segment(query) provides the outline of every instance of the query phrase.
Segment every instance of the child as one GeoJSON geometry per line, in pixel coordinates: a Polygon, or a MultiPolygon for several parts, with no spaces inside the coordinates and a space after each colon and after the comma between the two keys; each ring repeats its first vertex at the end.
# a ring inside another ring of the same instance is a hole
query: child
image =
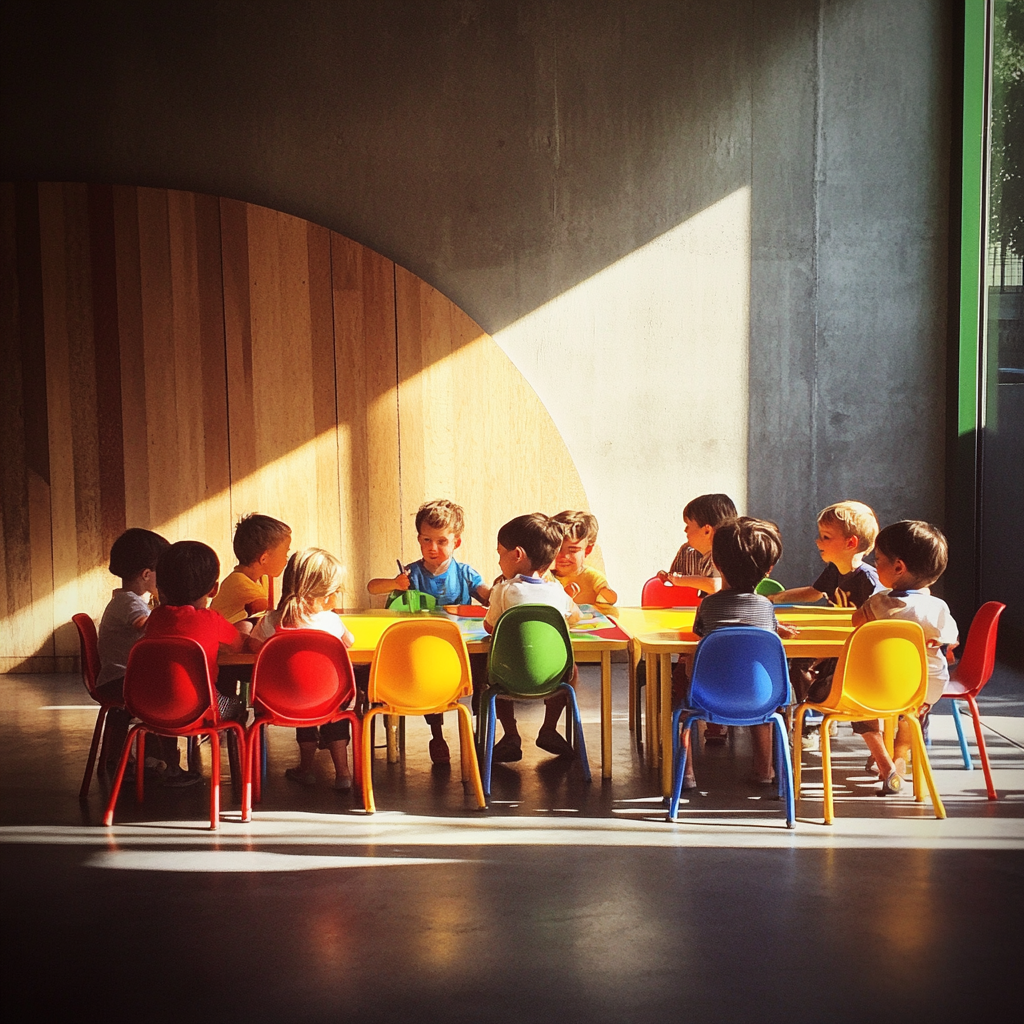
{"type": "MultiPolygon", "coordinates": [[[[712,556],[721,578],[721,589],[703,599],[696,612],[693,630],[695,634],[702,637],[717,629],[729,626],[755,626],[777,632],[782,636],[796,636],[796,630],[777,623],[771,602],[765,597],[754,593],[754,589],[782,556],[782,541],[775,523],[743,516],[719,524],[714,533],[712,556]]],[[[775,782],[771,761],[771,724],[751,726],[751,734],[754,751],[754,778],[758,783],[767,785],[775,782]]],[[[695,781],[689,772],[684,780],[684,788],[695,788],[695,781]]]]}
{"type": "MultiPolygon", "coordinates": [[[[327,632],[339,638],[347,648],[353,646],[354,637],[334,612],[342,598],[342,565],[332,554],[318,548],[308,548],[293,554],[287,564],[282,581],[282,591],[278,609],[265,614],[255,626],[250,637],[250,647],[256,651],[277,631],[288,629],[315,629],[327,632]]],[[[318,727],[302,727],[295,731],[300,750],[299,767],[286,769],[285,776],[306,786],[315,784],[314,759],[321,739],[330,751],[336,773],[334,788],[338,790],[351,790],[347,751],[350,734],[349,721],[343,720],[318,727]]]]}
{"type": "Polygon", "coordinates": [[[252,626],[249,617],[266,611],[269,607],[269,591],[267,578],[279,576],[287,563],[292,531],[285,523],[268,516],[254,513],[241,519],[236,528],[233,540],[233,548],[238,564],[224,580],[211,604],[211,608],[244,633],[250,633],[252,626]]]}
{"type": "MultiPolygon", "coordinates": [[[[204,649],[211,678],[217,679],[217,659],[220,648],[236,653],[242,650],[244,638],[222,615],[207,606],[218,591],[219,560],[215,552],[205,544],[197,541],[181,541],[169,546],[160,556],[157,567],[162,602],[150,615],[146,628],[146,637],[185,636],[198,641],[204,649]]],[[[246,711],[237,697],[218,692],[218,708],[221,717],[242,720],[246,711]]]]}
{"type": "MultiPolygon", "coordinates": [[[[879,530],[876,515],[869,506],[858,501],[847,500],[830,505],[819,513],[817,521],[818,536],[816,543],[825,568],[812,585],[783,591],[770,596],[773,603],[814,603],[824,598],[836,606],[858,608],[874,593],[882,589],[875,568],[863,560],[872,550],[879,530]]],[[[792,659],[790,663],[790,677],[797,700],[821,701],[828,695],[838,659],[824,659],[792,659]]],[[[817,749],[820,735],[814,725],[808,724],[801,740],[804,749],[817,749]]]]}
{"type": "MultiPolygon", "coordinates": [[[[371,578],[366,587],[371,596],[385,594],[395,590],[404,591],[412,589],[432,595],[439,605],[469,605],[474,597],[483,605],[487,605],[490,588],[484,584],[482,576],[468,564],[457,562],[452,555],[461,545],[464,526],[464,512],[460,506],[448,500],[442,499],[422,504],[416,513],[415,522],[422,558],[406,567],[394,578],[371,578]]],[[[443,735],[443,714],[425,716],[432,731],[428,750],[434,764],[450,764],[450,751],[443,735]]],[[[485,678],[486,655],[473,655],[471,659],[474,678],[485,678]]]]}
{"type": "MultiPolygon", "coordinates": [[[[879,581],[889,592],[871,595],[853,615],[852,624],[857,627],[869,621],[892,618],[918,622],[924,631],[928,657],[928,684],[925,702],[919,714],[922,720],[929,709],[940,697],[948,680],[948,666],[944,652],[958,643],[958,629],[945,602],[931,595],[928,589],[943,573],[947,565],[948,551],[946,539],[939,529],[923,521],[901,521],[885,528],[878,534],[876,542],[876,564],[879,581]]],[[[910,727],[901,719],[894,744],[894,757],[890,759],[881,734],[878,720],[853,723],[854,731],[862,735],[868,746],[882,782],[880,796],[899,792],[910,747],[910,727]]]]}
{"type": "Polygon", "coordinates": [[[564,528],[564,536],[553,566],[553,574],[569,596],[578,604],[616,604],[617,593],[609,587],[607,579],[595,567],[585,564],[585,558],[591,554],[597,539],[598,525],[596,518],[589,512],[566,510],[552,518],[564,528]]]}
{"type": "MultiPolygon", "coordinates": [[[[560,584],[542,579],[563,542],[563,527],[558,523],[541,513],[520,516],[503,525],[497,534],[497,551],[502,577],[491,590],[488,610],[483,622],[484,630],[490,635],[504,610],[519,604],[548,604],[561,611],[570,625],[580,620],[579,609],[560,584]]],[[[503,727],[503,736],[494,746],[493,761],[512,762],[522,759],[522,742],[517,727],[512,700],[497,699],[496,714],[503,727]]],[[[545,718],[536,742],[540,748],[558,756],[571,756],[574,748],[556,731],[556,724],[566,703],[566,696],[559,694],[545,700],[545,718]]]]}
{"type": "MultiPolygon", "coordinates": [[[[162,552],[169,547],[169,542],[160,535],[145,529],[130,528],[117,538],[111,547],[109,569],[112,574],[121,578],[121,587],[114,590],[101,618],[98,633],[98,649],[101,666],[97,679],[97,697],[103,701],[123,702],[123,685],[126,664],[131,647],[142,637],[151,612],[150,601],[157,591],[157,562],[162,552]]],[[[131,716],[124,708],[114,707],[108,712],[104,744],[105,768],[112,771],[117,765],[130,724],[131,716]]],[[[163,748],[159,744],[153,748],[155,753],[163,748]]]]}
{"type": "Polygon", "coordinates": [[[736,506],[728,495],[717,493],[698,496],[689,502],[683,509],[684,524],[687,541],[679,549],[668,572],[660,571],[658,577],[677,586],[694,588],[706,593],[716,593],[721,587],[721,578],[714,566],[711,554],[714,532],[721,523],[737,516],[736,506]]]}

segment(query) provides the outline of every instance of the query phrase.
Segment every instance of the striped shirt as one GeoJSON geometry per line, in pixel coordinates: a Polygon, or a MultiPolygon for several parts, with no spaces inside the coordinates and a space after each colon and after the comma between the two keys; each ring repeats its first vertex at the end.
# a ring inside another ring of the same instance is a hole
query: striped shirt
{"type": "Polygon", "coordinates": [[[696,612],[693,628],[695,634],[702,637],[717,629],[732,626],[753,626],[776,632],[778,625],[772,604],[767,598],[760,595],[729,590],[723,590],[705,597],[696,612]]]}

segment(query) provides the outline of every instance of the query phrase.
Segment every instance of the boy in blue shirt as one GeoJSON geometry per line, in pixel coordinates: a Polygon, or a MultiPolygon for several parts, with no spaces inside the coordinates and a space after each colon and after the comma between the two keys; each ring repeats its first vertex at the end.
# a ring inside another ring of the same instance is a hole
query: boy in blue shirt
{"type": "MultiPolygon", "coordinates": [[[[484,584],[482,576],[469,565],[455,560],[453,555],[461,544],[464,525],[464,512],[460,506],[446,499],[440,499],[422,504],[416,513],[415,522],[422,557],[393,578],[374,578],[367,583],[367,590],[372,595],[381,595],[396,591],[416,590],[432,595],[439,605],[469,605],[474,597],[483,605],[488,605],[490,588],[484,584]]],[[[450,763],[450,752],[443,735],[443,714],[425,716],[432,730],[429,751],[433,764],[446,764],[450,763]]],[[[474,675],[486,680],[486,655],[473,655],[471,661],[474,675]]]]}

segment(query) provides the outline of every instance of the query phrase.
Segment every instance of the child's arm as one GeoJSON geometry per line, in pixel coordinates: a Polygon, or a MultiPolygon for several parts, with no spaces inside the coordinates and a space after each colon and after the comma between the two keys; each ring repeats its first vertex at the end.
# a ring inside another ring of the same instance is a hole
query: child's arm
{"type": "Polygon", "coordinates": [[[617,603],[617,593],[609,587],[605,587],[597,593],[597,601],[602,603],[613,604],[617,603]]]}
{"type": "Polygon", "coordinates": [[[481,582],[473,592],[473,594],[482,606],[487,606],[489,603],[490,588],[481,582]]]}
{"type": "Polygon", "coordinates": [[[269,608],[269,601],[265,598],[259,598],[245,604],[244,607],[247,614],[249,616],[267,611],[269,608]]]}
{"type": "Polygon", "coordinates": [[[663,571],[658,573],[659,578],[670,583],[674,586],[694,588],[706,593],[716,593],[721,590],[722,580],[716,577],[691,576],[672,573],[663,571]]]}
{"type": "Polygon", "coordinates": [[[806,603],[810,604],[817,603],[827,595],[811,586],[806,586],[799,588],[788,589],[769,596],[772,603],[799,604],[806,603]]]}
{"type": "Polygon", "coordinates": [[[404,572],[393,578],[375,578],[370,580],[367,585],[367,591],[372,595],[380,595],[387,594],[393,591],[408,591],[411,587],[411,581],[408,572],[404,572]]]}

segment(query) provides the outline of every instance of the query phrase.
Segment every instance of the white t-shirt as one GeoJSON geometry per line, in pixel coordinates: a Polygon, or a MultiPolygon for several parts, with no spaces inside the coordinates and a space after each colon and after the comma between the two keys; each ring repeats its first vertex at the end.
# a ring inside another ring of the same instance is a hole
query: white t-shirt
{"type": "Polygon", "coordinates": [[[567,619],[572,613],[575,604],[559,583],[520,575],[508,580],[502,580],[495,584],[490,593],[488,610],[484,621],[493,629],[502,613],[515,605],[526,604],[544,604],[557,608],[567,619]]]}
{"type": "Polygon", "coordinates": [[[117,589],[113,591],[111,599],[104,611],[98,630],[98,649],[101,665],[97,680],[99,685],[124,677],[128,655],[133,646],[144,634],[132,624],[140,618],[148,618],[152,610],[143,597],[130,591],[117,589]]]}
{"type": "MultiPolygon", "coordinates": [[[[311,616],[299,626],[293,627],[319,630],[329,633],[344,641],[347,630],[339,616],[332,611],[322,611],[311,616]]],[[[263,642],[267,641],[278,631],[281,614],[279,610],[272,610],[263,615],[253,629],[251,634],[254,639],[263,642]]]]}
{"type": "Polygon", "coordinates": [[[934,705],[941,696],[949,677],[947,660],[940,647],[958,641],[958,627],[944,601],[932,595],[911,591],[895,596],[888,592],[874,594],[861,606],[866,620],[899,619],[917,622],[922,628],[926,641],[928,672],[927,704],[934,705]]]}

